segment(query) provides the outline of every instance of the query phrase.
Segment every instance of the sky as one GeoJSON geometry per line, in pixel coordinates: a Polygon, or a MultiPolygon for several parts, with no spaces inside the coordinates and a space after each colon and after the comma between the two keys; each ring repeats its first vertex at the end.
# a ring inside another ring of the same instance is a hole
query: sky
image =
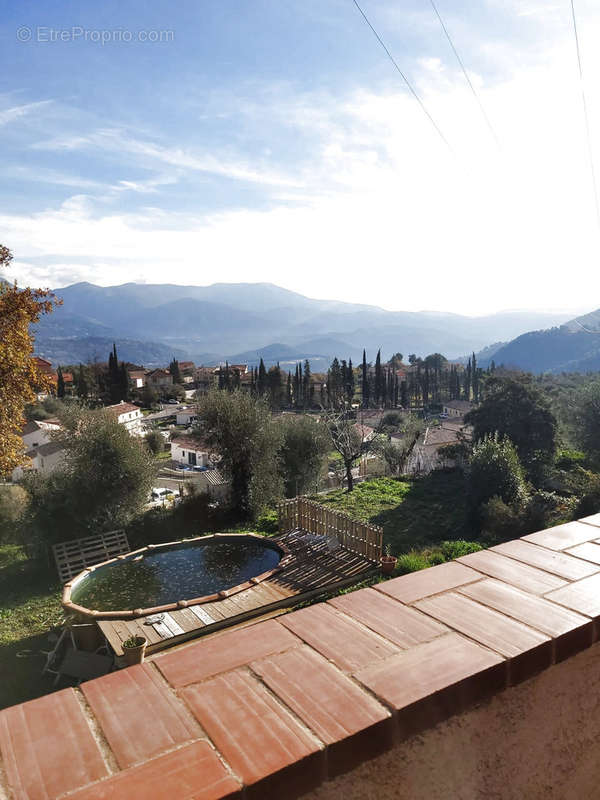
{"type": "MultiPolygon", "coordinates": [[[[205,285],[217,282],[271,282],[309,296],[378,305],[391,310],[439,310],[474,315],[515,308],[585,311],[600,306],[600,229],[595,206],[569,0],[436,0],[436,5],[476,92],[475,99],[429,0],[358,0],[432,119],[411,94],[352,0],[105,0],[101,1],[0,0],[0,241],[15,253],[9,276],[23,285],[60,287],[83,280],[105,286],[133,282],[205,285]]],[[[600,181],[600,11],[595,0],[575,0],[595,168],[600,181]]]]}

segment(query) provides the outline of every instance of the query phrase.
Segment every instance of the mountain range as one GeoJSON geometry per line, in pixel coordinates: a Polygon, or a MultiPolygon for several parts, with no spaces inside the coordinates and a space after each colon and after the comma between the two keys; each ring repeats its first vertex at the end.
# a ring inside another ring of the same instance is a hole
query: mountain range
{"type": "Polygon", "coordinates": [[[481,354],[478,360],[481,366],[486,366],[492,359],[497,364],[537,373],[585,372],[600,371],[600,309],[588,314],[575,318],[560,326],[544,330],[538,330],[525,333],[485,354],[481,354]]]}
{"type": "Polygon", "coordinates": [[[313,299],[268,283],[215,284],[208,286],[155,285],[132,283],[108,287],[79,283],[54,290],[64,303],[34,327],[37,352],[57,364],[105,360],[114,340],[122,359],[148,366],[168,363],[173,356],[206,364],[223,362],[255,364],[262,357],[267,365],[278,361],[287,367],[308,357],[315,371],[324,368],[334,356],[359,360],[365,347],[371,361],[380,347],[384,359],[398,351],[422,355],[438,351],[452,358],[512,339],[531,330],[568,323],[569,314],[519,311],[473,317],[441,312],[392,312],[373,306],[313,299]]]}

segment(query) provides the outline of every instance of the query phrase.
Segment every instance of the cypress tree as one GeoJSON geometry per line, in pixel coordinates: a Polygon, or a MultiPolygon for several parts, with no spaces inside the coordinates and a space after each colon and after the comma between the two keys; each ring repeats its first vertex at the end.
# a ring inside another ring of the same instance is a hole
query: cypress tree
{"type": "Polygon", "coordinates": [[[348,366],[346,375],[346,379],[345,388],[348,405],[351,406],[354,397],[355,385],[355,380],[353,366],[351,357],[348,362],[348,366]]]}
{"type": "Polygon", "coordinates": [[[179,366],[177,359],[173,358],[169,366],[169,371],[173,378],[173,382],[176,384],[182,384],[182,378],[179,366]]]}
{"type": "Polygon", "coordinates": [[[404,379],[400,385],[400,402],[403,408],[408,407],[408,400],[407,383],[404,379]]]}
{"type": "Polygon", "coordinates": [[[62,398],[65,396],[65,384],[61,367],[59,364],[57,371],[57,397],[62,398]]]}
{"type": "Polygon", "coordinates": [[[261,356],[259,363],[257,385],[257,391],[258,395],[263,396],[267,388],[267,375],[265,365],[261,356]]]}
{"type": "Polygon", "coordinates": [[[375,402],[376,406],[380,406],[383,396],[383,383],[381,363],[381,354],[379,349],[377,353],[375,364],[375,402]]]}
{"type": "Polygon", "coordinates": [[[293,400],[295,408],[299,407],[300,386],[299,367],[298,362],[295,368],[295,372],[293,382],[293,400]]]}
{"type": "Polygon", "coordinates": [[[311,370],[309,362],[307,358],[304,363],[303,388],[303,407],[306,408],[310,405],[311,401],[311,370]]]}
{"type": "Polygon", "coordinates": [[[85,374],[84,369],[82,364],[80,362],[79,366],[77,384],[77,389],[79,397],[83,398],[87,398],[89,391],[88,383],[85,374]]]}
{"type": "Polygon", "coordinates": [[[363,350],[362,371],[362,384],[361,388],[362,392],[362,404],[363,408],[368,408],[370,400],[370,392],[368,370],[366,358],[366,352],[367,351],[363,350]]]}

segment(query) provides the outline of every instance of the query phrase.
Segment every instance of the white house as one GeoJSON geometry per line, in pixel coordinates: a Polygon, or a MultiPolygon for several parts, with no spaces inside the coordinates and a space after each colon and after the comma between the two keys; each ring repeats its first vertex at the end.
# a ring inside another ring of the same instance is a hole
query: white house
{"type": "Polygon", "coordinates": [[[196,408],[186,408],[178,411],[176,415],[176,425],[190,425],[198,419],[198,414],[196,408]]]}
{"type": "Polygon", "coordinates": [[[50,442],[45,444],[41,444],[27,451],[25,455],[29,462],[14,469],[12,475],[12,480],[16,481],[23,477],[24,472],[30,470],[34,470],[43,474],[47,474],[51,472],[63,463],[64,455],[64,450],[61,444],[54,442],[50,442]]]}
{"type": "Polygon", "coordinates": [[[201,491],[207,491],[212,499],[222,501],[226,499],[230,491],[230,484],[217,469],[212,469],[197,474],[194,478],[194,482],[197,488],[201,491]]]}
{"type": "Polygon", "coordinates": [[[122,401],[118,404],[108,406],[106,410],[115,416],[119,424],[124,425],[131,435],[143,435],[144,432],[142,424],[143,420],[143,415],[139,407],[135,405],[122,401]]]}
{"type": "Polygon", "coordinates": [[[190,466],[209,466],[209,454],[206,446],[191,437],[177,437],[171,440],[171,457],[172,461],[190,466]]]}
{"type": "Polygon", "coordinates": [[[53,419],[47,420],[33,420],[27,423],[20,433],[26,450],[29,450],[48,443],[51,441],[50,434],[51,431],[60,429],[60,424],[58,420],[53,419]]]}

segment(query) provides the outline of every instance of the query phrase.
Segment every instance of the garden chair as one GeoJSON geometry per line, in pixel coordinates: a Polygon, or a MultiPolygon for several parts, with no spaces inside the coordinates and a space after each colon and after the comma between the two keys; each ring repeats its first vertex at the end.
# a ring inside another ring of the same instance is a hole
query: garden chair
{"type": "Polygon", "coordinates": [[[114,657],[111,653],[106,640],[95,623],[91,624],[68,625],[63,628],[52,650],[46,653],[47,659],[41,674],[55,674],[53,686],[57,685],[63,675],[75,680],[77,686],[82,682],[104,675],[114,669],[114,657]]]}

